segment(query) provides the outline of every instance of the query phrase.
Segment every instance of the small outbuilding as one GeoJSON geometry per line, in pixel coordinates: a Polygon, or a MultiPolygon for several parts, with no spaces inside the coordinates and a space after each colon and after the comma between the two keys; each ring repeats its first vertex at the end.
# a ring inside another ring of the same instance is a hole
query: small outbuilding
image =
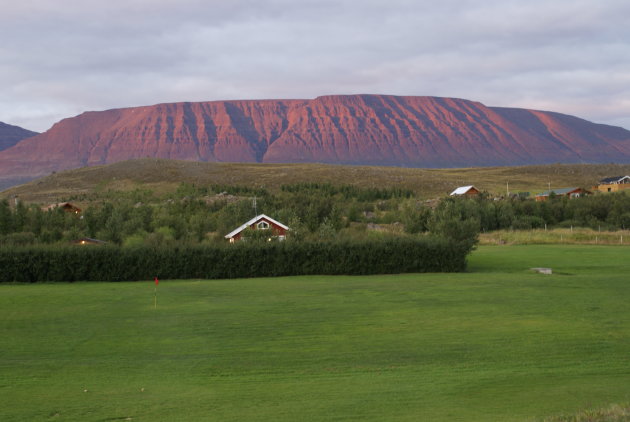
{"type": "Polygon", "coordinates": [[[582,188],[563,188],[561,189],[554,189],[546,191],[540,193],[535,196],[535,200],[539,202],[548,200],[550,195],[561,196],[566,196],[570,198],[575,198],[586,195],[592,193],[582,188]]]}
{"type": "Polygon", "coordinates": [[[74,245],[104,245],[108,242],[101,240],[92,238],[84,237],[75,240],[71,242],[74,245]]]}
{"type": "Polygon", "coordinates": [[[470,184],[469,186],[464,186],[456,188],[450,195],[451,196],[469,196],[467,197],[475,196],[480,194],[480,191],[470,184]]]}
{"type": "Polygon", "coordinates": [[[63,203],[59,203],[51,204],[47,206],[42,208],[43,211],[47,211],[52,210],[59,208],[63,209],[66,212],[77,214],[80,214],[82,210],[76,206],[68,202],[61,202],[63,203]]]}
{"type": "Polygon", "coordinates": [[[237,228],[224,237],[229,240],[230,244],[243,239],[242,232],[249,228],[253,230],[269,230],[269,240],[277,240],[282,241],[286,239],[286,233],[290,230],[289,227],[264,214],[260,214],[237,228]]]}
{"type": "Polygon", "coordinates": [[[599,181],[599,182],[595,189],[600,192],[615,192],[626,189],[630,189],[630,176],[626,175],[627,176],[620,176],[605,178],[599,181]]]}

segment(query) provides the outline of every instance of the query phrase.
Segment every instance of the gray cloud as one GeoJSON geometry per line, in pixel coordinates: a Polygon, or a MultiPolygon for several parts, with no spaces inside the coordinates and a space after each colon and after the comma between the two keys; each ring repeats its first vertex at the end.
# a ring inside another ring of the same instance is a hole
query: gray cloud
{"type": "Polygon", "coordinates": [[[0,21],[0,36],[7,41],[0,46],[0,120],[35,130],[44,130],[57,120],[91,110],[168,102],[260,98],[312,98],[320,95],[362,93],[452,96],[480,101],[488,105],[545,109],[576,115],[593,121],[630,127],[630,57],[626,40],[630,39],[630,5],[624,0],[488,0],[484,2],[465,0],[420,1],[402,0],[305,0],[254,0],[208,1],[196,0],[58,1],[36,0],[4,6],[0,21]]]}

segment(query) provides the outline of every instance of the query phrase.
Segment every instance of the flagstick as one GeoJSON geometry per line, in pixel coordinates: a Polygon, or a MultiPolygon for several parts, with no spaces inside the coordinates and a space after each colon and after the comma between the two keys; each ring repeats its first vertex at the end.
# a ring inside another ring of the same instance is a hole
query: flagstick
{"type": "Polygon", "coordinates": [[[153,278],[155,283],[154,288],[154,309],[157,309],[157,288],[159,281],[157,276],[153,278]]]}

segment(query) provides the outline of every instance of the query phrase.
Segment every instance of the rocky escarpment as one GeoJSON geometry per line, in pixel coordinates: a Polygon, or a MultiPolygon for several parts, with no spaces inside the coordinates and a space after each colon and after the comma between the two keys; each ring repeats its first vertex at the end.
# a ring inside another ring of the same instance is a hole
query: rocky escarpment
{"type": "Polygon", "coordinates": [[[46,132],[22,141],[0,153],[0,178],[44,175],[52,171],[146,157],[229,162],[309,162],[427,167],[448,167],[561,163],[630,162],[630,130],[592,123],[575,117],[551,112],[491,107],[472,101],[450,98],[373,95],[322,96],[312,100],[255,100],[165,104],[85,113],[59,122],[46,132]]]}

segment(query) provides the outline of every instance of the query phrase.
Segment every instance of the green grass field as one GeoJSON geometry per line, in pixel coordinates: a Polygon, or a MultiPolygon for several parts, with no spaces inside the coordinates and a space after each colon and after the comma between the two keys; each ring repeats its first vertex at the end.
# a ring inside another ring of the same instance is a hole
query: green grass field
{"type": "Polygon", "coordinates": [[[481,246],[470,258],[469,273],[339,277],[322,276],[216,281],[162,281],[158,288],[158,307],[154,309],[154,283],[89,283],[25,285],[0,285],[0,421],[525,421],[630,401],[630,248],[621,246],[481,246]],[[553,276],[530,272],[529,267],[553,267],[553,276]]]}

